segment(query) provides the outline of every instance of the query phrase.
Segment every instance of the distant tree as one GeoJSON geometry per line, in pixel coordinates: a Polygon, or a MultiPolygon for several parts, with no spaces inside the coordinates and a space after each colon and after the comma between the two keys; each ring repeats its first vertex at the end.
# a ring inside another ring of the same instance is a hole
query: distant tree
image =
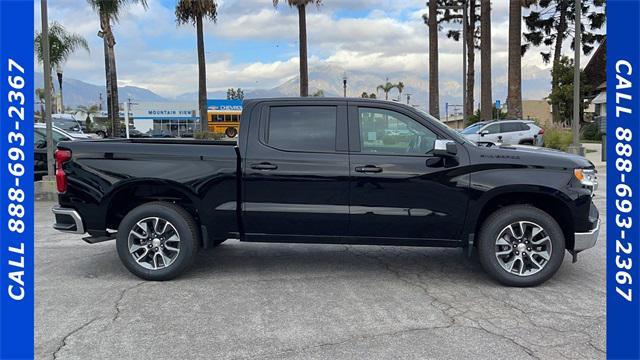
{"type": "MultiPolygon", "coordinates": [[[[562,55],[562,50],[565,40],[570,40],[572,49],[575,49],[575,0],[528,0],[523,5],[532,9],[524,18],[527,31],[522,34],[526,42],[522,47],[522,55],[532,47],[541,47],[545,49],[540,52],[543,61],[548,64],[551,60],[553,67],[559,65],[562,55]]],[[[586,55],[590,54],[596,45],[602,42],[606,38],[604,34],[594,32],[604,27],[606,21],[605,0],[582,0],[582,18],[579,22],[582,28],[582,52],[586,55]]],[[[552,101],[552,114],[554,123],[561,121],[558,117],[561,113],[558,108],[559,104],[552,101]]],[[[559,79],[552,75],[552,93],[558,85],[559,79]]],[[[560,70],[552,73],[558,75],[563,72],[560,70]]]]}
{"type": "Polygon", "coordinates": [[[230,100],[243,100],[244,98],[244,91],[240,88],[235,89],[233,88],[228,88],[227,93],[227,99],[230,100]]]}
{"type": "Polygon", "coordinates": [[[365,91],[366,92],[362,92],[361,97],[362,98],[369,98],[369,96],[367,92],[365,91]]]}
{"type": "Polygon", "coordinates": [[[388,96],[390,91],[395,88],[397,87],[397,85],[392,83],[387,79],[385,84],[378,85],[376,89],[378,90],[382,90],[385,94],[385,100],[388,100],[388,96]]]}
{"type": "Polygon", "coordinates": [[[198,98],[200,118],[200,130],[205,133],[208,129],[207,100],[206,69],[203,22],[205,18],[215,22],[217,18],[217,12],[218,6],[216,0],[179,0],[176,6],[175,11],[176,20],[178,25],[190,23],[196,27],[199,77],[199,87],[198,98]]]}
{"type": "MultiPolygon", "coordinates": [[[[308,83],[309,82],[308,71],[307,36],[306,15],[306,6],[309,4],[314,4],[319,7],[322,3],[322,0],[287,0],[289,6],[296,7],[298,11],[299,27],[299,41],[300,73],[300,96],[304,97],[308,95],[308,83]]],[[[276,7],[280,1],[278,0],[273,0],[273,6],[276,7]]]]}
{"type": "MultiPolygon", "coordinates": [[[[49,43],[49,54],[52,73],[55,68],[57,70],[60,93],[60,101],[61,107],[60,112],[64,107],[62,97],[62,85],[63,79],[62,66],[76,50],[83,49],[90,53],[90,50],[86,39],[78,34],[67,32],[65,28],[57,22],[53,22],[49,27],[49,33],[48,37],[49,43]]],[[[34,41],[36,56],[39,63],[43,63],[42,33],[37,31],[34,41]]]]}
{"type": "MultiPolygon", "coordinates": [[[[475,50],[480,49],[480,16],[478,16],[480,6],[477,0],[444,0],[442,5],[457,6],[467,5],[467,49],[467,61],[466,88],[466,103],[467,115],[471,116],[473,114],[474,104],[475,64],[475,50]]],[[[441,28],[447,31],[446,36],[458,42],[462,37],[463,14],[462,10],[456,10],[446,9],[442,14],[437,21],[441,28]],[[443,24],[456,25],[455,27],[444,27],[443,24]]]]}
{"type": "MultiPolygon", "coordinates": [[[[557,80],[557,86],[553,88],[547,99],[550,104],[557,103],[558,111],[558,123],[569,125],[573,116],[573,102],[574,80],[574,60],[566,56],[562,56],[558,64],[552,68],[552,74],[557,80]]],[[[593,90],[585,84],[584,73],[581,72],[580,84],[581,98],[593,90]]],[[[580,119],[583,119],[582,113],[586,107],[586,102],[582,102],[580,119]]]]}
{"type": "Polygon", "coordinates": [[[36,88],[35,91],[35,93],[38,98],[40,106],[40,113],[41,117],[43,115],[45,111],[44,107],[45,99],[45,92],[44,88],[36,88]]]}
{"type": "Polygon", "coordinates": [[[399,101],[401,101],[402,94],[404,90],[405,86],[403,82],[399,82],[396,84],[396,88],[397,88],[399,93],[398,100],[399,101]]]}
{"type": "Polygon", "coordinates": [[[369,96],[370,99],[376,99],[377,97],[378,96],[374,93],[370,93],[369,96]]]}
{"type": "Polygon", "coordinates": [[[325,95],[323,90],[322,89],[318,89],[315,93],[312,94],[313,97],[324,97],[325,95]]]}

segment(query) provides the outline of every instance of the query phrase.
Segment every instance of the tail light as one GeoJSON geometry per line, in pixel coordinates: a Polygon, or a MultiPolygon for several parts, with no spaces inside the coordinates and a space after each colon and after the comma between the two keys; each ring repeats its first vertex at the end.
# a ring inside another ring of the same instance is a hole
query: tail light
{"type": "Polygon", "coordinates": [[[543,135],[544,133],[544,129],[542,128],[541,127],[538,133],[538,135],[543,135]]]}
{"type": "Polygon", "coordinates": [[[60,194],[66,192],[67,188],[67,180],[66,175],[62,167],[63,163],[71,159],[71,150],[63,150],[59,149],[55,151],[56,174],[55,172],[57,190],[60,194]]]}

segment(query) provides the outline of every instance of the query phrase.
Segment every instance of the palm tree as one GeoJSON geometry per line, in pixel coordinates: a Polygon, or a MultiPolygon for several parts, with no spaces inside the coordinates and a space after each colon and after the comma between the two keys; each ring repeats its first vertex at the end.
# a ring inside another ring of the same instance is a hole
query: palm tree
{"type": "Polygon", "coordinates": [[[35,91],[35,93],[39,100],[40,106],[40,111],[41,119],[44,119],[44,115],[45,109],[44,110],[45,98],[45,92],[44,88],[36,88],[35,91]]]}
{"type": "MultiPolygon", "coordinates": [[[[309,4],[314,4],[319,7],[323,0],[287,0],[289,6],[297,6],[299,23],[299,35],[300,79],[300,96],[304,97],[308,96],[308,84],[309,80],[308,75],[307,35],[306,28],[306,6],[309,4]]],[[[273,0],[274,7],[278,5],[279,0],[273,0]]]]}
{"type": "Polygon", "coordinates": [[[204,42],[203,23],[203,19],[206,18],[215,22],[217,15],[217,4],[215,0],[179,0],[175,10],[175,14],[178,25],[189,23],[195,25],[197,34],[198,67],[199,71],[199,95],[200,129],[203,133],[208,131],[207,98],[206,75],[206,68],[204,42]]]}
{"type": "Polygon", "coordinates": [[[385,84],[378,85],[376,89],[378,92],[378,90],[382,90],[385,94],[385,100],[388,100],[388,95],[391,90],[398,87],[397,86],[396,84],[393,84],[387,79],[385,84]]]}
{"type": "Polygon", "coordinates": [[[521,6],[522,0],[509,0],[509,13],[508,56],[508,85],[507,106],[508,108],[507,117],[514,119],[522,118],[521,72],[521,55],[522,51],[521,42],[521,24],[522,14],[521,6]]]}
{"type": "MultiPolygon", "coordinates": [[[[51,69],[58,68],[58,76],[60,95],[60,112],[64,109],[62,97],[62,66],[68,59],[70,55],[79,49],[83,49],[90,53],[90,50],[86,39],[78,34],[67,32],[65,28],[57,22],[53,22],[48,28],[49,52],[51,69]]],[[[38,62],[43,63],[42,33],[37,31],[34,41],[34,45],[38,62]]],[[[55,92],[51,88],[52,93],[55,92]]]]}
{"type": "Polygon", "coordinates": [[[397,88],[399,93],[398,100],[399,101],[401,100],[402,94],[405,87],[404,83],[402,82],[398,82],[398,84],[396,84],[396,88],[397,88]]]}
{"type": "Polygon", "coordinates": [[[481,0],[481,83],[481,120],[492,120],[492,95],[491,62],[491,0],[481,0]]]}
{"type": "Polygon", "coordinates": [[[438,2],[435,0],[430,0],[428,3],[428,15],[423,17],[423,19],[428,26],[429,36],[429,113],[436,118],[440,118],[439,113],[439,101],[438,56],[438,25],[437,21],[438,9],[438,2]]]}
{"type": "Polygon", "coordinates": [[[131,3],[139,3],[146,9],[148,6],[146,0],[87,0],[91,7],[98,13],[100,22],[100,30],[98,34],[103,40],[104,47],[105,61],[106,88],[107,92],[107,110],[109,121],[111,125],[111,135],[116,134],[116,129],[120,129],[117,76],[114,47],[116,43],[111,26],[112,21],[117,22],[119,18],[120,12],[125,6],[131,3]]]}

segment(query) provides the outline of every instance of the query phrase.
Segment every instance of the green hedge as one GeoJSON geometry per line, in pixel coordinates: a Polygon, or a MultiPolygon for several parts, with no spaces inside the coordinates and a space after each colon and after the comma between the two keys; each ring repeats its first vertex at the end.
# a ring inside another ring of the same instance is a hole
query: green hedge
{"type": "Polygon", "coordinates": [[[210,132],[195,132],[194,134],[194,138],[197,139],[216,140],[220,140],[223,136],[223,134],[221,134],[210,132]]]}
{"type": "Polygon", "coordinates": [[[544,137],[544,146],[546,147],[564,151],[566,151],[568,146],[572,143],[573,140],[571,131],[566,129],[549,128],[545,130],[544,137]]]}

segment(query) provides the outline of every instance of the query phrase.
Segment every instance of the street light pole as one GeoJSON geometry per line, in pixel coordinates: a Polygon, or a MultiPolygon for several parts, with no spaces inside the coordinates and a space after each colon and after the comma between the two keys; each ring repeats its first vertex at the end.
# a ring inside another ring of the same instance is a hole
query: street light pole
{"type": "Polygon", "coordinates": [[[49,180],[53,180],[54,174],[54,156],[51,111],[52,102],[51,95],[52,84],[51,77],[50,54],[48,30],[47,0],[41,0],[42,39],[42,46],[44,74],[45,111],[46,135],[47,161],[47,173],[49,180]]]}
{"type": "Polygon", "coordinates": [[[345,71],[343,74],[343,95],[346,99],[347,95],[347,75],[345,71]]]}
{"type": "Polygon", "coordinates": [[[574,55],[574,66],[573,111],[572,131],[573,139],[573,143],[568,147],[567,152],[584,156],[584,149],[580,143],[579,139],[580,117],[581,104],[580,81],[580,67],[581,45],[581,19],[582,13],[581,5],[581,0],[575,0],[575,32],[574,55]]]}

